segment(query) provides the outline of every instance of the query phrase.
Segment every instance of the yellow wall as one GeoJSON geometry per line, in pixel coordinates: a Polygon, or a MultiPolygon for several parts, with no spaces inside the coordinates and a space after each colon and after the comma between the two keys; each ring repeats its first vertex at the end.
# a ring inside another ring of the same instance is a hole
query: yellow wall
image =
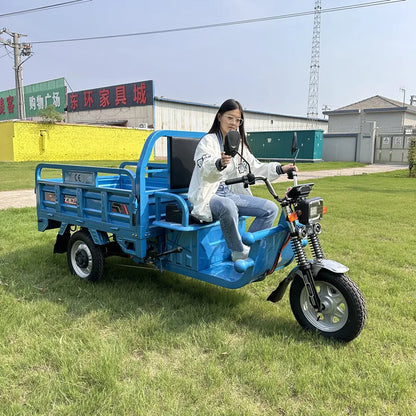
{"type": "Polygon", "coordinates": [[[13,122],[9,121],[5,122],[0,122],[0,161],[13,161],[13,145],[14,129],[13,122]]]}
{"type": "Polygon", "coordinates": [[[140,130],[116,127],[62,124],[46,124],[22,121],[0,123],[0,161],[45,161],[88,160],[138,160],[145,141],[151,132],[147,130],[140,130]]]}

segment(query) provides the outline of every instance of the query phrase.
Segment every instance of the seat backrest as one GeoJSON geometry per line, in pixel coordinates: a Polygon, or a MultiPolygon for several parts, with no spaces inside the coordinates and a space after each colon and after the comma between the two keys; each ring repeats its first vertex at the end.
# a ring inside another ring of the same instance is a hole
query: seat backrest
{"type": "Polygon", "coordinates": [[[196,138],[169,137],[169,151],[168,149],[170,172],[170,189],[177,189],[188,188],[190,183],[191,178],[195,163],[194,162],[194,158],[195,150],[200,140],[196,138]]]}

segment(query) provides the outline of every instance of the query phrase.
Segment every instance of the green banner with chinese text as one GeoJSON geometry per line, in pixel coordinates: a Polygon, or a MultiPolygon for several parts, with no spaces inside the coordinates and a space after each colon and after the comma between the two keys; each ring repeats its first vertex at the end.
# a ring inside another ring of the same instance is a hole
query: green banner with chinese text
{"type": "MultiPolygon", "coordinates": [[[[39,110],[46,108],[49,105],[54,105],[56,110],[60,113],[65,113],[66,99],[65,82],[64,78],[57,79],[30,85],[24,87],[24,94],[26,118],[34,117],[38,115],[39,110]]],[[[2,120],[17,119],[17,106],[15,89],[0,92],[0,121],[2,120]]]]}

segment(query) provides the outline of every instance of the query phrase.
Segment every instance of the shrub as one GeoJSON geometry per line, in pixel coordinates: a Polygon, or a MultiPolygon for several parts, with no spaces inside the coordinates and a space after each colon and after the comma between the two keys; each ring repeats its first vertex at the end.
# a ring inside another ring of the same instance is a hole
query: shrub
{"type": "Polygon", "coordinates": [[[416,138],[411,138],[410,140],[410,144],[408,156],[409,166],[409,177],[415,177],[416,175],[416,138]]]}
{"type": "Polygon", "coordinates": [[[42,118],[42,122],[45,123],[51,123],[60,122],[63,120],[63,116],[56,110],[55,106],[51,104],[46,107],[46,108],[39,110],[38,115],[42,118]]]}

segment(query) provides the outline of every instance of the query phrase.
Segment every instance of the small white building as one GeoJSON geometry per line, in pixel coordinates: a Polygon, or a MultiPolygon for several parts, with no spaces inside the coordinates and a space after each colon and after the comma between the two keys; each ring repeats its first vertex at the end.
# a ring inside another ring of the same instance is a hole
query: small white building
{"type": "Polygon", "coordinates": [[[328,132],[324,135],[323,159],[327,161],[341,160],[346,161],[356,161],[364,163],[407,163],[408,151],[411,137],[416,137],[416,106],[397,101],[377,95],[332,111],[323,112],[328,116],[328,132]]]}
{"type": "MultiPolygon", "coordinates": [[[[154,129],[166,129],[192,131],[208,131],[212,125],[215,115],[218,111],[219,105],[212,105],[169,99],[162,97],[154,97],[154,129]]],[[[319,120],[315,121],[313,127],[311,121],[305,117],[276,114],[244,109],[245,120],[244,124],[246,132],[263,131],[307,130],[312,128],[327,131],[327,120],[319,120]]]]}

